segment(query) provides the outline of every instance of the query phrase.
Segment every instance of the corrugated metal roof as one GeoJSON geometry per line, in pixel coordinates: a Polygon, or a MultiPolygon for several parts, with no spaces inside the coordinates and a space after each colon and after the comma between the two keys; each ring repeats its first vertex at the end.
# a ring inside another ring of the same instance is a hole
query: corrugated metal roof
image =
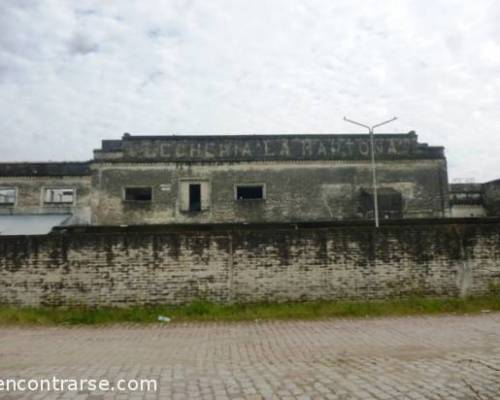
{"type": "Polygon", "coordinates": [[[39,215],[0,215],[0,235],[4,236],[7,235],[27,235],[46,234],[50,232],[54,226],[57,226],[62,224],[71,217],[71,214],[41,214],[39,215]]]}

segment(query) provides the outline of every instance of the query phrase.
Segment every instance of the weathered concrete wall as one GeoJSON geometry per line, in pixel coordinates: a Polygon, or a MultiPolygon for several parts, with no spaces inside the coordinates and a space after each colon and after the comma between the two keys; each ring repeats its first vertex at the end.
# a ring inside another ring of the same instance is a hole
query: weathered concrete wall
{"type": "MultiPolygon", "coordinates": [[[[268,222],[323,221],[373,218],[371,194],[372,178],[370,163],[370,136],[365,134],[357,135],[254,135],[188,136],[138,136],[125,134],[121,140],[104,140],[100,149],[95,150],[92,166],[92,223],[99,225],[190,223],[231,223],[235,222],[258,223],[268,222]],[[187,187],[181,183],[185,180],[201,184],[203,200],[200,213],[185,211],[187,187]],[[236,200],[235,185],[264,185],[265,199],[246,201],[236,200]],[[124,201],[124,188],[146,186],[152,189],[152,201],[124,201]]],[[[404,134],[381,134],[374,137],[378,183],[383,189],[396,191],[392,198],[378,204],[398,204],[397,209],[381,212],[381,218],[390,217],[407,218],[444,217],[448,210],[448,190],[446,161],[443,148],[420,143],[415,132],[404,134]]]]}
{"type": "Polygon", "coordinates": [[[28,237],[0,237],[0,303],[20,305],[63,305],[74,304],[120,306],[139,304],[182,303],[201,297],[220,302],[243,302],[330,299],[370,299],[411,295],[454,296],[469,294],[484,294],[500,287],[500,220],[478,220],[474,221],[456,220],[452,222],[427,221],[393,222],[377,230],[365,223],[354,225],[292,225],[181,227],[110,229],[89,228],[81,232],[70,232],[28,237]]]}
{"type": "Polygon", "coordinates": [[[484,194],[485,198],[485,207],[489,216],[500,216],[500,180],[493,180],[495,181],[488,182],[483,185],[484,194]]]}
{"type": "MultiPolygon", "coordinates": [[[[202,223],[320,221],[367,218],[360,210],[360,189],[371,189],[371,171],[369,161],[354,161],[250,162],[228,163],[128,163],[94,163],[93,168],[93,195],[92,199],[93,223],[101,225],[127,224],[202,223]],[[208,183],[211,195],[207,209],[199,213],[182,212],[180,201],[179,186],[182,179],[197,179],[208,183]],[[265,184],[266,198],[262,200],[240,201],[235,199],[235,184],[265,184]],[[124,186],[152,186],[153,198],[151,202],[126,202],[123,198],[124,186]]],[[[447,206],[447,186],[446,163],[444,159],[430,160],[379,161],[377,165],[379,186],[392,188],[401,193],[403,200],[402,216],[406,218],[421,217],[443,217],[447,206]]]]}
{"type": "Polygon", "coordinates": [[[485,197],[483,187],[483,185],[478,183],[454,183],[449,186],[449,196],[450,212],[449,216],[456,218],[483,217],[487,216],[487,212],[484,206],[485,197]]]}
{"type": "Polygon", "coordinates": [[[74,223],[90,223],[90,210],[91,176],[0,176],[0,187],[4,187],[15,188],[17,193],[15,205],[0,205],[0,214],[72,214],[74,223]],[[49,204],[44,203],[43,194],[45,188],[70,188],[75,190],[75,198],[73,204],[59,204],[55,203],[49,204]]]}
{"type": "MultiPolygon", "coordinates": [[[[256,135],[180,136],[133,136],[126,133],[121,140],[103,140],[101,148],[94,151],[94,159],[88,162],[0,163],[0,188],[15,188],[17,196],[16,204],[0,204],[0,214],[73,214],[71,224],[122,225],[184,223],[201,224],[242,222],[247,223],[271,223],[365,219],[373,219],[372,173],[370,163],[370,136],[366,134],[256,135]],[[43,200],[44,188],[75,188],[77,199],[71,204],[46,204],[43,200]],[[236,199],[236,185],[262,185],[263,199],[236,199]],[[201,202],[197,196],[198,185],[200,186],[201,202]]],[[[380,218],[424,218],[443,217],[449,212],[446,158],[442,147],[419,143],[415,132],[404,134],[377,134],[373,140],[377,163],[379,191],[380,218]]]]}
{"type": "Polygon", "coordinates": [[[480,217],[485,217],[487,214],[484,206],[480,205],[463,205],[453,204],[451,207],[450,217],[455,218],[467,218],[471,217],[475,218],[480,217]]]}

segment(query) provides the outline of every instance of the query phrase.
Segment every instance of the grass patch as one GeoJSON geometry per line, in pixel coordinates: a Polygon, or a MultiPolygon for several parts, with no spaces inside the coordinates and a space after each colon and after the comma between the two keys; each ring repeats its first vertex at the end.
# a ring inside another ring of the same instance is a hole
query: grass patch
{"type": "Polygon", "coordinates": [[[93,308],[73,307],[65,309],[59,308],[19,308],[0,306],[0,325],[89,325],[123,323],[157,323],[159,315],[168,316],[173,322],[182,321],[240,321],[301,319],[305,320],[329,318],[343,318],[396,316],[449,313],[462,314],[479,313],[484,310],[500,311],[500,295],[480,297],[464,299],[440,299],[419,297],[395,300],[373,301],[323,301],[296,303],[271,303],[223,305],[200,300],[181,306],[160,306],[120,308],[93,308]]]}

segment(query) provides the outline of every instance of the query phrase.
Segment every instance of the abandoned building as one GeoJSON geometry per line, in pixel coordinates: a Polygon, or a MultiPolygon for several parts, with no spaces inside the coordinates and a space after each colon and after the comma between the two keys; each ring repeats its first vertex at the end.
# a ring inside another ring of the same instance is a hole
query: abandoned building
{"type": "Polygon", "coordinates": [[[449,200],[450,202],[450,217],[477,217],[496,216],[500,215],[500,180],[495,180],[484,183],[451,183],[450,188],[449,200]]]}
{"type": "Polygon", "coordinates": [[[500,218],[487,218],[500,213],[500,180],[479,185],[449,186],[444,149],[418,142],[415,132],[403,134],[378,134],[374,136],[377,173],[377,198],[373,193],[370,135],[139,136],[126,134],[119,140],[105,140],[89,162],[0,163],[0,304],[17,306],[65,306],[70,305],[123,307],[135,305],[184,304],[200,298],[223,303],[353,299],[366,300],[421,294],[446,297],[490,294],[500,285],[499,268],[500,218]],[[381,230],[374,229],[374,199],[378,199],[381,230]],[[481,216],[480,220],[472,218],[454,219],[449,216],[481,216]]]}
{"type": "Polygon", "coordinates": [[[90,174],[89,163],[83,162],[67,162],[23,163],[0,163],[0,235],[11,234],[41,234],[49,232],[53,226],[65,224],[72,225],[88,224],[90,220],[90,174]]]}
{"type": "MultiPolygon", "coordinates": [[[[103,140],[101,148],[95,150],[93,159],[87,162],[0,163],[0,234],[6,234],[29,224],[32,233],[43,233],[55,225],[119,225],[197,223],[253,223],[373,219],[373,199],[369,135],[249,135],[227,136],[148,136],[124,134],[121,140],[103,140]]],[[[419,143],[414,132],[403,134],[375,134],[375,147],[380,218],[407,218],[444,217],[450,215],[446,158],[443,148],[419,143]]],[[[490,185],[489,192],[498,194],[498,185],[490,185]]],[[[489,205],[491,213],[499,205],[489,205]]],[[[481,202],[486,198],[481,187],[481,202]]]]}

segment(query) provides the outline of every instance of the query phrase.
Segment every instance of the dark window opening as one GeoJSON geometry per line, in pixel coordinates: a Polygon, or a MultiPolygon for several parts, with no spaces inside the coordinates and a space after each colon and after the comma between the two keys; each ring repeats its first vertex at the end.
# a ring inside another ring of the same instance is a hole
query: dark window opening
{"type": "Polygon", "coordinates": [[[201,184],[190,184],[189,187],[189,211],[201,211],[201,184]]]}
{"type": "MultiPolygon", "coordinates": [[[[403,214],[403,199],[401,193],[391,188],[378,188],[377,195],[379,215],[380,219],[393,218],[402,218],[403,214]]],[[[374,203],[373,192],[370,190],[361,190],[359,201],[360,201],[360,205],[358,209],[364,218],[373,218],[374,214],[374,203]]]]}
{"type": "Polygon", "coordinates": [[[264,199],[264,194],[263,187],[264,186],[261,185],[257,186],[237,186],[237,191],[236,196],[237,200],[239,200],[264,199]]]}
{"type": "Polygon", "coordinates": [[[128,201],[151,201],[152,199],[152,189],[149,187],[138,187],[136,188],[126,188],[125,191],[125,200],[128,201]]]}

